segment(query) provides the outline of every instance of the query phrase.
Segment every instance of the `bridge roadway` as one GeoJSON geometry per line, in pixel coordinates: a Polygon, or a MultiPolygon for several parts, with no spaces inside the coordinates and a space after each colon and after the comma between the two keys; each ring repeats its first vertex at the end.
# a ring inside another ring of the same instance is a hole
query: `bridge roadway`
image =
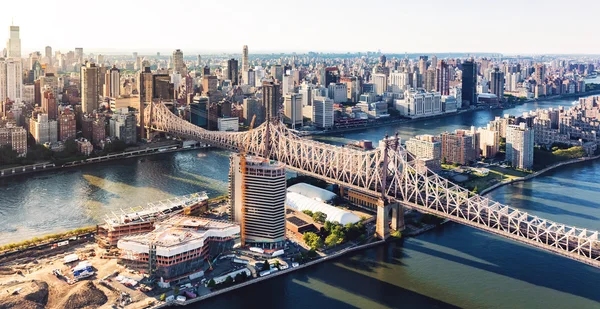
{"type": "MultiPolygon", "coordinates": [[[[282,124],[277,122],[265,123],[250,132],[233,133],[208,131],[194,125],[178,117],[162,104],[153,102],[145,111],[144,119],[150,119],[145,124],[145,128],[199,141],[215,146],[237,151],[244,145],[248,143],[248,153],[265,157],[284,163],[289,169],[374,196],[378,196],[390,203],[397,202],[404,206],[441,217],[507,238],[593,266],[600,268],[600,242],[598,238],[598,232],[560,224],[537,217],[472,193],[426,169],[417,168],[401,145],[398,137],[385,138],[375,150],[363,151],[335,146],[301,138],[291,132],[282,124]]],[[[377,217],[382,219],[387,222],[387,215],[377,217]]]]}

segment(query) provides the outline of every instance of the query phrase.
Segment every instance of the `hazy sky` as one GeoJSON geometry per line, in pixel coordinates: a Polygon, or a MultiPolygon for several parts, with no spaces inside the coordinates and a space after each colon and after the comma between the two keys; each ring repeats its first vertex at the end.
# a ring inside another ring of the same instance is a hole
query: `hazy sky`
{"type": "Polygon", "coordinates": [[[165,52],[180,48],[186,53],[207,52],[241,52],[242,45],[248,44],[250,52],[328,51],[351,52],[380,50],[385,53],[442,52],[495,52],[509,54],[552,53],[577,53],[600,54],[599,25],[596,16],[600,8],[600,1],[596,0],[426,0],[422,1],[408,0],[299,0],[295,1],[281,0],[144,0],[112,0],[78,1],[72,0],[16,1],[3,1],[0,16],[0,41],[5,42],[12,17],[21,30],[22,49],[24,54],[36,50],[42,51],[47,44],[62,52],[83,46],[84,52],[97,51],[114,51],[165,52]]]}

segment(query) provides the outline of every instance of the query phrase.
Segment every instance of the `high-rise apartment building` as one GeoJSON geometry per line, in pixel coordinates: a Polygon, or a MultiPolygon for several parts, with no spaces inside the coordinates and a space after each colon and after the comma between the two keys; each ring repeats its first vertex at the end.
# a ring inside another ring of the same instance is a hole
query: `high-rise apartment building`
{"type": "Polygon", "coordinates": [[[375,92],[377,95],[381,95],[385,92],[387,91],[387,86],[388,84],[386,75],[382,73],[377,73],[372,75],[372,82],[375,86],[375,92]]]}
{"type": "Polygon", "coordinates": [[[418,160],[424,160],[427,167],[433,171],[437,171],[441,169],[442,145],[438,138],[434,136],[430,135],[422,135],[410,139],[405,142],[406,150],[414,156],[418,160]]]}
{"type": "Polygon", "coordinates": [[[295,128],[300,127],[303,125],[302,106],[302,100],[300,94],[289,94],[284,96],[284,123],[291,125],[292,129],[297,129],[295,128]]]}
{"type": "Polygon", "coordinates": [[[490,123],[486,128],[480,128],[476,131],[479,137],[479,151],[482,157],[489,158],[494,158],[499,151],[500,139],[500,132],[496,130],[490,123]]]}
{"type": "Polygon", "coordinates": [[[280,92],[280,84],[272,81],[264,81],[262,87],[262,102],[266,112],[266,120],[277,118],[280,116],[281,107],[280,100],[281,97],[280,92]]]}
{"type": "Polygon", "coordinates": [[[9,29],[9,38],[7,42],[7,54],[8,58],[21,58],[21,49],[20,30],[19,26],[13,26],[11,25],[9,29]]]}
{"type": "Polygon", "coordinates": [[[58,116],[58,106],[54,93],[51,89],[47,88],[43,90],[42,97],[42,112],[48,115],[48,119],[51,120],[57,120],[58,116]]]}
{"type": "Polygon", "coordinates": [[[227,65],[226,78],[227,79],[231,81],[232,85],[238,85],[238,78],[239,74],[238,67],[238,61],[232,58],[227,61],[227,65]]]}
{"type": "Polygon", "coordinates": [[[98,67],[94,64],[96,63],[88,62],[81,67],[81,73],[80,77],[81,81],[81,95],[82,109],[83,113],[91,114],[99,108],[98,78],[98,67]]]}
{"type": "Polygon", "coordinates": [[[0,147],[6,146],[10,146],[18,155],[22,157],[26,156],[27,152],[27,131],[22,127],[17,127],[10,123],[9,123],[4,126],[0,127],[0,147]]]}
{"type": "Polygon", "coordinates": [[[463,107],[468,107],[477,103],[477,66],[473,58],[465,61],[462,65],[462,97],[463,107]]]}
{"type": "Polygon", "coordinates": [[[3,59],[0,58],[0,102],[4,102],[8,99],[15,102],[19,102],[22,100],[23,92],[23,84],[22,63],[20,59],[13,58],[3,59]]]}
{"type": "Polygon", "coordinates": [[[546,68],[544,64],[542,63],[537,63],[539,64],[535,64],[534,69],[535,69],[534,74],[534,80],[535,80],[537,84],[541,84],[545,81],[546,75],[546,68]]]}
{"type": "Polygon", "coordinates": [[[500,71],[499,68],[495,68],[493,72],[491,74],[491,93],[495,94],[497,97],[499,101],[503,101],[504,93],[504,87],[505,81],[504,76],[504,72],[500,71]]]}
{"type": "Polygon", "coordinates": [[[243,83],[251,85],[247,79],[246,78],[246,73],[248,72],[249,68],[248,50],[248,46],[246,45],[243,46],[242,57],[242,65],[243,83]]]}
{"type": "Polygon", "coordinates": [[[513,167],[528,170],[532,169],[534,157],[533,158],[534,150],[534,130],[530,128],[524,122],[517,125],[508,125],[506,129],[506,161],[510,162],[513,167]]]}
{"type": "Polygon", "coordinates": [[[238,154],[233,154],[230,158],[229,190],[231,210],[230,219],[241,225],[241,237],[244,245],[269,249],[281,248],[284,244],[286,227],[285,216],[286,184],[286,177],[285,166],[281,163],[257,157],[238,154]]]}
{"type": "Polygon", "coordinates": [[[463,165],[465,165],[476,159],[476,152],[473,136],[467,135],[465,131],[458,130],[454,133],[445,132],[441,134],[442,144],[442,162],[457,163],[463,165]]]}
{"type": "Polygon", "coordinates": [[[83,59],[83,48],[75,48],[75,52],[74,55],[75,59],[73,59],[79,63],[82,63],[83,59]]]}
{"type": "Polygon", "coordinates": [[[120,94],[120,70],[113,65],[113,67],[109,70],[109,74],[110,78],[106,83],[109,87],[109,97],[116,98],[118,98],[120,94]]]}
{"type": "Polygon", "coordinates": [[[58,124],[59,128],[58,139],[63,142],[72,139],[76,139],[76,121],[75,114],[69,109],[65,109],[63,113],[58,117],[58,124]]]}
{"type": "Polygon", "coordinates": [[[445,60],[440,60],[437,64],[435,75],[436,82],[435,85],[435,90],[442,95],[449,95],[449,91],[450,87],[449,86],[450,76],[449,67],[445,60]]]}
{"type": "Polygon", "coordinates": [[[315,96],[312,101],[312,116],[311,118],[314,125],[318,128],[324,129],[333,127],[334,123],[334,110],[333,106],[334,104],[333,100],[326,97],[319,96],[315,96]]]}
{"type": "Polygon", "coordinates": [[[242,113],[243,111],[244,124],[248,126],[251,122],[253,117],[256,116],[255,123],[255,127],[263,123],[266,119],[266,111],[265,106],[260,103],[263,103],[254,98],[245,98],[243,101],[243,108],[242,113]]]}
{"type": "Polygon", "coordinates": [[[187,73],[183,57],[183,53],[180,49],[176,49],[173,53],[173,72],[178,73],[182,74],[180,75],[184,75],[187,73]]]}
{"type": "Polygon", "coordinates": [[[30,132],[35,140],[37,144],[55,143],[58,139],[58,128],[56,120],[49,120],[47,114],[38,114],[36,119],[30,119],[30,132]]]}

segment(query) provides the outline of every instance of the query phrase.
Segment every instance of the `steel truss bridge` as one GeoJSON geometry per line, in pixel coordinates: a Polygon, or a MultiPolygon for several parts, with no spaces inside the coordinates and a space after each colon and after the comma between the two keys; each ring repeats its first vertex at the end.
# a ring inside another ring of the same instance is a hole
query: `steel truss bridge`
{"type": "Polygon", "coordinates": [[[388,203],[397,203],[424,213],[431,214],[510,239],[600,268],[600,243],[598,231],[574,227],[547,220],[499,203],[482,196],[474,194],[426,169],[418,168],[401,145],[398,137],[386,137],[375,150],[365,151],[331,145],[299,137],[278,121],[268,121],[250,132],[226,132],[208,131],[180,118],[174,114],[162,103],[150,103],[144,110],[145,128],[199,141],[222,148],[238,152],[249,140],[248,153],[282,162],[291,170],[367,194],[380,197],[388,203]]]}

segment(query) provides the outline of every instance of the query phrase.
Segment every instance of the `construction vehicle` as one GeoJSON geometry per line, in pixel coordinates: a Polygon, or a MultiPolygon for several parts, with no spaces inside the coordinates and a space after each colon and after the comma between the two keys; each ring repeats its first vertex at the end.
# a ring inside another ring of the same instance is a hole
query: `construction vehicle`
{"type": "Polygon", "coordinates": [[[253,115],[251,122],[249,126],[248,134],[246,134],[246,140],[244,141],[244,145],[242,145],[240,153],[240,166],[242,178],[241,195],[242,202],[241,205],[241,215],[242,217],[240,221],[240,236],[241,248],[245,247],[245,211],[246,213],[245,206],[245,186],[246,164],[246,157],[248,150],[250,142],[251,132],[254,126],[256,118],[256,115],[253,115]]]}

